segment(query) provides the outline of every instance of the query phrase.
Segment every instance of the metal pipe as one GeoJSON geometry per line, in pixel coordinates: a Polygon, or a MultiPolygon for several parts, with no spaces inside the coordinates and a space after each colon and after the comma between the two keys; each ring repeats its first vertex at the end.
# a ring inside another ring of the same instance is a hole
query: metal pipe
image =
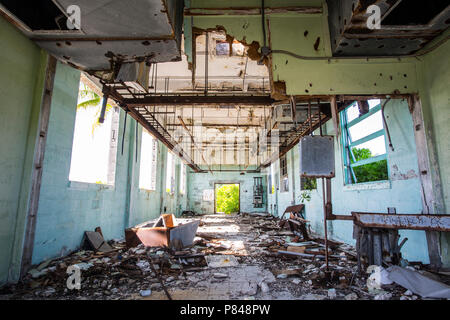
{"type": "Polygon", "coordinates": [[[327,211],[325,191],[325,180],[326,179],[322,178],[322,188],[323,200],[324,220],[324,236],[325,250],[325,254],[326,270],[329,271],[328,254],[328,244],[327,225],[327,211]]]}
{"type": "Polygon", "coordinates": [[[101,112],[99,117],[98,122],[103,124],[104,123],[106,111],[107,103],[109,96],[109,87],[105,86],[104,85],[103,92],[104,96],[103,96],[101,112]]]}
{"type": "Polygon", "coordinates": [[[128,111],[125,111],[124,126],[122,138],[121,155],[123,155],[124,148],[125,134],[127,125],[127,121],[128,111]]]}
{"type": "Polygon", "coordinates": [[[364,59],[368,60],[369,59],[390,59],[413,58],[422,56],[434,50],[443,44],[450,39],[450,36],[447,36],[440,41],[435,45],[423,51],[424,52],[409,55],[389,56],[355,56],[333,57],[312,57],[302,56],[286,50],[270,50],[269,54],[276,53],[289,55],[295,58],[302,60],[331,60],[347,60],[364,59]]]}
{"type": "Polygon", "coordinates": [[[390,147],[393,152],[394,150],[394,149],[391,138],[389,130],[385,117],[384,113],[384,109],[386,105],[391,99],[392,98],[388,98],[383,104],[381,107],[381,111],[382,117],[386,132],[387,136],[388,136],[389,146],[390,147]]]}

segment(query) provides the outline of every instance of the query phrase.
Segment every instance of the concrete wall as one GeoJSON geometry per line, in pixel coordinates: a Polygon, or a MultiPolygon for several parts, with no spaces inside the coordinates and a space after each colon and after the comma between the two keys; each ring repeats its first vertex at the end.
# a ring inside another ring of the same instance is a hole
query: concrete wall
{"type": "MultiPolygon", "coordinates": [[[[335,139],[335,153],[336,177],[332,179],[332,201],[334,213],[349,215],[351,211],[374,212],[387,212],[387,207],[395,207],[398,213],[422,213],[422,206],[420,190],[420,182],[418,174],[418,166],[412,121],[407,102],[400,100],[395,100],[387,103],[385,110],[386,118],[395,151],[388,149],[389,182],[375,182],[349,186],[344,186],[342,151],[341,142],[335,139]]],[[[278,195],[278,210],[275,214],[281,215],[287,206],[291,205],[292,197],[292,177],[294,175],[296,204],[301,203],[300,198],[299,151],[296,145],[287,155],[290,188],[288,192],[269,195],[269,204],[273,203],[278,195]]],[[[404,258],[413,261],[421,261],[428,263],[428,255],[426,239],[423,231],[406,231],[400,231],[401,238],[407,236],[408,240],[402,250],[404,258]]],[[[305,212],[313,231],[323,235],[323,217],[322,182],[318,179],[318,189],[311,192],[311,201],[305,203],[306,207],[305,212]]],[[[352,238],[353,226],[352,221],[328,221],[328,237],[354,245],[356,241],[352,238]]],[[[324,134],[335,136],[333,124],[329,120],[324,127],[324,134]]],[[[275,166],[278,173],[279,164],[275,166]]],[[[315,134],[319,134],[316,130],[315,134]]]]}
{"type": "MultiPolygon", "coordinates": [[[[203,190],[214,189],[214,183],[240,183],[240,212],[267,212],[267,204],[266,192],[267,188],[266,179],[263,174],[249,173],[242,175],[238,172],[214,172],[214,174],[208,173],[195,173],[188,169],[188,208],[195,212],[205,214],[213,214],[215,210],[214,205],[214,201],[203,201],[203,190]],[[263,208],[253,208],[253,183],[254,177],[263,177],[264,198],[263,201],[264,203],[263,208]]],[[[231,166],[226,169],[233,170],[231,166]]],[[[234,169],[238,169],[236,166],[234,169]]]]}
{"type": "Polygon", "coordinates": [[[116,165],[116,173],[114,186],[69,181],[69,175],[80,72],[60,62],[57,67],[44,164],[44,168],[37,222],[33,263],[37,263],[66,253],[79,247],[84,231],[100,226],[106,239],[123,238],[124,228],[141,223],[159,216],[162,202],[174,209],[177,207],[177,200],[184,205],[177,193],[172,197],[165,192],[165,169],[164,162],[168,149],[158,142],[157,191],[139,190],[140,147],[142,128],[138,127],[138,156],[136,161],[135,152],[135,121],[128,116],[123,156],[121,152],[122,137],[124,128],[124,112],[120,110],[119,125],[119,136],[116,165]]]}
{"type": "Polygon", "coordinates": [[[0,143],[0,285],[9,280],[17,280],[19,275],[21,250],[23,243],[25,216],[28,207],[31,173],[37,130],[47,55],[0,16],[0,38],[2,45],[0,52],[0,68],[1,72],[0,83],[0,132],[1,138],[0,143]]]}

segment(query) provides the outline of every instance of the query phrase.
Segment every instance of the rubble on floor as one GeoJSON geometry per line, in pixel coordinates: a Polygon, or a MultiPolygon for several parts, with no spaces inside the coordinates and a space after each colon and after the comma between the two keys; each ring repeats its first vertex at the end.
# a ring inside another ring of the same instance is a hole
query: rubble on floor
{"type": "MultiPolygon", "coordinates": [[[[367,279],[372,275],[365,272],[358,274],[357,269],[356,253],[352,246],[329,240],[329,271],[324,260],[325,247],[321,238],[311,235],[307,241],[287,230],[280,228],[278,218],[259,213],[253,214],[195,216],[200,222],[193,245],[177,251],[166,247],[146,247],[142,244],[132,248],[127,248],[124,240],[109,240],[107,252],[86,250],[75,252],[66,257],[46,261],[35,267],[17,284],[0,288],[0,299],[152,299],[183,299],[187,300],[204,299],[223,300],[232,299],[253,300],[257,299],[340,300],[409,300],[422,299],[418,295],[393,282],[384,282],[377,286],[367,279]],[[81,271],[81,290],[69,290],[66,284],[68,279],[67,267],[77,265],[81,271]]],[[[433,274],[441,283],[449,283],[449,275],[433,274]]],[[[420,271],[425,276],[429,276],[417,265],[413,268],[420,271]]],[[[183,222],[193,221],[184,218],[183,222]]]]}

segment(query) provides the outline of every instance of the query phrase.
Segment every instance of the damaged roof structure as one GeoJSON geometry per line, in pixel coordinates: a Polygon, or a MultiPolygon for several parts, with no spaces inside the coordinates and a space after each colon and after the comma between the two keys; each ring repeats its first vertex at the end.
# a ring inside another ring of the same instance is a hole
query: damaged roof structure
{"type": "Polygon", "coordinates": [[[29,2],[0,0],[0,86],[1,90],[0,149],[0,297],[4,299],[171,299],[405,300],[450,298],[449,144],[449,38],[450,6],[447,1],[385,0],[215,0],[79,1],[51,0],[29,2]],[[80,271],[84,281],[68,285],[70,269],[80,271]]]}

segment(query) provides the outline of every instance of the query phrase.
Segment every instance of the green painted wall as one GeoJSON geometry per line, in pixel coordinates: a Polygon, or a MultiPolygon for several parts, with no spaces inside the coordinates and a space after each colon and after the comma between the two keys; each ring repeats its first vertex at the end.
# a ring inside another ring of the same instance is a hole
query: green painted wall
{"type": "MultiPolygon", "coordinates": [[[[188,191],[188,209],[200,214],[213,214],[215,210],[214,205],[215,205],[214,201],[205,201],[203,198],[203,191],[214,189],[214,183],[240,183],[240,208],[241,212],[267,212],[267,201],[266,192],[267,188],[266,183],[266,178],[263,173],[247,173],[241,176],[240,172],[222,172],[214,171],[213,175],[209,172],[201,173],[196,173],[189,169],[188,173],[189,177],[188,180],[189,184],[188,191]],[[254,208],[253,203],[253,193],[254,177],[263,177],[263,190],[264,188],[263,204],[263,208],[254,208]]],[[[222,169],[233,170],[239,170],[239,166],[227,166],[222,169]]]]}
{"type": "Polygon", "coordinates": [[[0,16],[0,39],[2,46],[0,53],[0,94],[2,98],[0,102],[0,151],[0,245],[0,284],[10,280],[18,280],[21,257],[26,213],[28,205],[31,171],[32,167],[43,84],[43,77],[46,67],[47,55],[0,16]]]}
{"type": "MultiPolygon", "coordinates": [[[[359,94],[374,94],[378,93],[387,94],[396,92],[401,93],[417,92],[416,60],[412,58],[404,59],[358,59],[354,60],[340,59],[327,59],[318,61],[300,60],[284,54],[273,53],[273,81],[285,81],[288,95],[359,94]]],[[[292,5],[308,5],[323,6],[323,14],[273,14],[265,16],[269,21],[266,28],[267,36],[267,45],[274,50],[286,50],[305,57],[331,57],[331,48],[328,27],[327,7],[325,1],[267,1],[266,6],[280,7],[292,5]],[[314,45],[320,37],[318,49],[314,50],[314,45]]],[[[255,41],[263,46],[263,36],[260,15],[251,16],[194,16],[193,21],[193,26],[203,29],[223,27],[229,35],[249,44],[255,41]]],[[[218,1],[210,2],[192,0],[191,7],[221,7],[225,8],[233,5],[218,1]]],[[[260,7],[260,1],[245,2],[246,6],[260,7]]]]}
{"type": "MultiPolygon", "coordinates": [[[[346,59],[302,60],[285,54],[273,53],[272,68],[273,81],[285,81],[287,94],[310,96],[315,95],[416,93],[418,93],[423,103],[423,113],[430,156],[430,165],[434,182],[435,212],[449,214],[450,170],[448,163],[450,157],[449,130],[450,110],[448,83],[450,83],[450,46],[448,42],[428,54],[415,58],[378,59],[374,58],[350,60],[346,59]]],[[[280,49],[290,51],[298,55],[315,58],[331,57],[331,50],[327,19],[328,11],[325,1],[275,1],[266,1],[266,6],[277,7],[296,5],[314,5],[323,7],[323,14],[306,15],[302,14],[281,14],[267,15],[267,44],[274,50],[280,49]],[[316,51],[313,46],[319,37],[320,43],[316,51]]],[[[193,26],[202,29],[223,27],[228,34],[248,44],[256,40],[262,47],[263,37],[260,16],[222,16],[210,17],[206,16],[197,16],[193,18],[193,26]]],[[[278,193],[269,200],[268,209],[277,214],[283,211],[286,206],[291,204],[295,195],[290,192],[278,193]],[[274,205],[278,205],[276,211],[274,205]]],[[[223,8],[235,6],[242,6],[242,2],[220,1],[190,0],[190,8],[223,8]]],[[[443,259],[446,265],[450,266],[450,235],[441,233],[441,247],[443,259]]],[[[259,7],[260,1],[247,1],[244,6],[259,7]]],[[[448,30],[444,35],[435,40],[428,48],[450,34],[448,30]]],[[[296,151],[291,151],[288,155],[288,163],[293,152],[295,157],[296,151]]],[[[377,195],[376,191],[365,191],[370,195],[377,195]]],[[[421,212],[421,208],[415,206],[409,208],[421,212]]],[[[414,133],[410,133],[406,138],[410,140],[414,133]]],[[[399,198],[403,196],[401,192],[396,194],[399,198]]],[[[423,241],[419,247],[423,249],[423,241]]],[[[420,253],[417,258],[424,256],[420,253]]]]}
{"type": "MultiPolygon", "coordinates": [[[[178,204],[183,205],[182,199],[177,190],[172,197],[165,192],[165,160],[168,149],[160,143],[158,144],[157,189],[150,192],[139,189],[139,176],[142,127],[138,126],[138,155],[136,161],[136,142],[135,138],[136,122],[128,116],[123,156],[121,152],[125,113],[120,109],[115,182],[114,186],[69,181],[69,176],[79,83],[80,79],[80,71],[58,62],[55,80],[46,148],[41,190],[33,255],[33,263],[37,264],[44,260],[67,254],[69,251],[77,249],[81,243],[84,231],[101,227],[105,240],[124,238],[124,229],[158,217],[161,211],[161,202],[168,208],[168,213],[176,213],[185,207],[179,208],[178,204]]],[[[180,183],[177,178],[176,185],[180,183]]]]}

